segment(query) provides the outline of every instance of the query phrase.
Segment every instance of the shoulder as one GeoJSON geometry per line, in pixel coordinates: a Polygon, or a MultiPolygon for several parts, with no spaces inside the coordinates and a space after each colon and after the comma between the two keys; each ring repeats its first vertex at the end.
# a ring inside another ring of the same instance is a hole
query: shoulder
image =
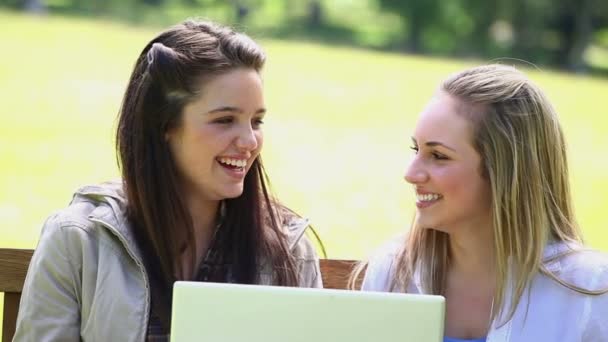
{"type": "Polygon", "coordinates": [[[608,288],[608,254],[597,251],[583,250],[564,258],[562,264],[564,276],[583,287],[598,288],[608,288]]]}
{"type": "Polygon", "coordinates": [[[46,293],[58,288],[77,297],[79,292],[79,286],[83,269],[83,265],[87,264],[88,256],[92,251],[97,249],[98,237],[94,232],[93,224],[87,218],[87,211],[77,206],[69,205],[69,206],[53,213],[45,221],[36,247],[29,265],[28,271],[24,285],[24,293],[46,293]]]}
{"type": "Polygon", "coordinates": [[[602,291],[602,293],[597,295],[589,296],[589,319],[585,330],[585,334],[583,340],[587,341],[608,339],[608,324],[606,324],[608,313],[608,267],[603,263],[603,267],[597,271],[592,288],[597,291],[602,291]]]}
{"type": "Polygon", "coordinates": [[[367,291],[389,291],[392,280],[394,276],[394,269],[397,257],[402,249],[405,239],[404,235],[400,235],[387,241],[370,256],[361,289],[367,291]]]}
{"type": "Polygon", "coordinates": [[[544,260],[545,269],[561,281],[585,291],[583,293],[571,292],[572,298],[581,303],[581,309],[577,314],[580,320],[583,333],[583,340],[588,341],[602,340],[608,337],[608,326],[604,323],[608,313],[608,254],[595,250],[590,249],[576,243],[556,242],[545,247],[544,260]]]}
{"type": "Polygon", "coordinates": [[[75,229],[80,230],[89,231],[94,228],[95,224],[91,219],[95,213],[102,211],[104,208],[108,208],[108,204],[95,198],[95,197],[87,195],[84,191],[90,189],[90,187],[84,187],[77,190],[74,194],[72,200],[67,207],[58,210],[49,216],[43,228],[52,231],[63,230],[71,230],[75,229]]]}
{"type": "Polygon", "coordinates": [[[82,187],[75,192],[69,205],[51,214],[44,223],[38,245],[36,250],[49,246],[64,246],[64,248],[80,249],[87,244],[96,244],[100,236],[108,235],[99,222],[107,221],[116,225],[121,225],[119,221],[124,218],[123,211],[117,203],[121,200],[117,194],[116,190],[120,183],[108,182],[97,185],[91,185],[82,187]]]}
{"type": "Polygon", "coordinates": [[[564,267],[563,278],[573,284],[593,293],[586,296],[584,310],[582,314],[586,323],[584,333],[583,340],[588,341],[604,340],[608,338],[608,325],[606,325],[606,317],[608,317],[608,255],[597,251],[582,251],[574,255],[566,257],[563,263],[564,267]]]}
{"type": "Polygon", "coordinates": [[[548,247],[548,253],[545,253],[545,259],[549,258],[550,262],[545,263],[545,267],[551,272],[562,280],[579,287],[593,291],[608,288],[608,254],[576,245],[561,243],[557,243],[548,247]]]}
{"type": "Polygon", "coordinates": [[[67,207],[59,210],[53,213],[48,217],[43,225],[38,248],[37,246],[36,251],[45,246],[46,241],[52,241],[52,245],[67,245],[72,244],[80,240],[92,238],[95,236],[95,224],[88,218],[90,213],[94,210],[93,206],[89,204],[77,203],[79,204],[71,204],[67,207]]]}

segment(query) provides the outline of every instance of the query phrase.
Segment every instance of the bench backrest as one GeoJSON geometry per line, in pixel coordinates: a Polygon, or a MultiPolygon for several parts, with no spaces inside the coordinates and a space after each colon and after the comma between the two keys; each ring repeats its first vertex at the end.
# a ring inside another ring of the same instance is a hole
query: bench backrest
{"type": "MultiPolygon", "coordinates": [[[[4,249],[0,248],[0,292],[4,292],[4,300],[2,330],[2,342],[10,342],[14,334],[21,293],[28,266],[34,250],[14,249],[4,249]]],[[[349,276],[357,261],[351,260],[321,259],[320,265],[324,286],[325,288],[340,289],[346,289],[349,276]]]]}

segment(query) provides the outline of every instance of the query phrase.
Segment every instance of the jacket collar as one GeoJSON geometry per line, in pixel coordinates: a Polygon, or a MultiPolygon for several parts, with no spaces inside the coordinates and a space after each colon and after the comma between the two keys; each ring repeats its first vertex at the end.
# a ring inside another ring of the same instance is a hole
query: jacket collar
{"type": "Polygon", "coordinates": [[[563,267],[563,259],[559,256],[563,256],[573,251],[577,251],[582,249],[582,246],[578,245],[574,242],[552,241],[548,243],[543,252],[543,263],[546,269],[552,273],[556,274],[560,273],[563,267]]]}

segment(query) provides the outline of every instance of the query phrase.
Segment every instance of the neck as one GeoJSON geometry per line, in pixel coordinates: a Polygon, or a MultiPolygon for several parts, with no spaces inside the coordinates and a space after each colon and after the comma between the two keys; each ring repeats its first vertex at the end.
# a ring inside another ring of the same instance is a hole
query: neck
{"type": "Polygon", "coordinates": [[[217,218],[220,202],[221,201],[212,201],[194,197],[187,198],[187,204],[190,216],[191,216],[195,238],[197,242],[202,240],[209,241],[214,233],[217,222],[217,218]]]}
{"type": "Polygon", "coordinates": [[[481,228],[478,225],[474,230],[458,229],[456,233],[450,234],[450,254],[451,264],[450,268],[451,272],[469,277],[486,279],[488,278],[492,279],[495,275],[495,257],[493,241],[493,232],[490,225],[486,225],[481,228]]]}
{"type": "Polygon", "coordinates": [[[193,250],[188,253],[183,254],[182,262],[188,273],[193,276],[196,274],[196,269],[199,264],[207,252],[209,248],[216,230],[220,200],[210,200],[194,194],[189,194],[186,198],[186,204],[191,218],[194,237],[193,250]]]}

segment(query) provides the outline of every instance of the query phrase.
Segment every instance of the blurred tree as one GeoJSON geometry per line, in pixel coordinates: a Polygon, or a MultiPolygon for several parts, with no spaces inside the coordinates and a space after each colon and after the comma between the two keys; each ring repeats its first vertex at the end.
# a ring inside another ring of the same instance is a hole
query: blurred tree
{"type": "Polygon", "coordinates": [[[308,24],[312,27],[319,27],[322,23],[323,16],[322,13],[322,7],[320,1],[310,1],[309,6],[308,24]]]}
{"type": "Polygon", "coordinates": [[[70,5],[69,8],[70,10],[74,10],[78,12],[98,13],[102,12],[101,11],[99,4],[99,0],[72,0],[70,5]]]}
{"type": "Polygon", "coordinates": [[[596,57],[597,47],[608,47],[608,0],[452,0],[448,1],[432,0],[364,0],[370,4],[364,7],[351,0],[113,0],[0,0],[0,6],[36,12],[52,11],[75,14],[94,15],[101,14],[136,22],[145,18],[150,22],[167,20],[176,16],[166,9],[176,9],[175,13],[204,10],[213,13],[213,17],[227,23],[245,24],[248,31],[264,30],[279,35],[301,34],[318,37],[325,40],[340,40],[354,44],[371,45],[371,41],[377,42],[374,47],[396,47],[409,52],[484,58],[515,57],[537,64],[548,64],[577,71],[586,70],[591,50],[596,57]],[[401,22],[384,23],[389,29],[377,30],[380,17],[400,18],[401,22]],[[384,13],[354,13],[361,11],[392,12],[388,16],[384,13]],[[168,14],[154,16],[155,11],[168,14]]]}
{"type": "Polygon", "coordinates": [[[42,13],[46,12],[46,5],[40,0],[0,0],[0,5],[5,6],[16,9],[21,9],[31,13],[42,13]]]}
{"type": "Polygon", "coordinates": [[[0,0],[0,5],[3,6],[10,7],[8,8],[22,9],[24,4],[24,0],[2,0],[1,2],[0,0]]]}
{"type": "Polygon", "coordinates": [[[245,6],[244,4],[238,3],[234,6],[236,6],[236,14],[237,22],[240,23],[244,22],[245,19],[249,13],[249,7],[245,6]]]}
{"type": "Polygon", "coordinates": [[[578,4],[571,1],[564,2],[564,7],[560,12],[560,24],[557,28],[563,38],[563,42],[559,57],[558,63],[563,66],[575,71],[582,71],[587,68],[583,59],[583,55],[591,40],[593,30],[592,25],[592,0],[577,0],[578,4]]]}
{"type": "Polygon", "coordinates": [[[587,67],[584,57],[586,51],[592,43],[594,34],[604,29],[608,28],[608,1],[604,0],[569,0],[561,3],[561,7],[556,27],[564,39],[564,43],[563,48],[560,53],[559,65],[575,71],[585,71],[587,67]]]}
{"type": "Polygon", "coordinates": [[[440,4],[438,0],[378,0],[381,9],[398,14],[402,19],[404,30],[403,34],[405,50],[412,52],[425,52],[458,55],[478,55],[488,57],[510,56],[541,64],[549,64],[579,71],[585,69],[584,54],[592,40],[593,33],[608,24],[608,0],[562,0],[558,2],[550,0],[454,0],[440,4]]]}
{"type": "Polygon", "coordinates": [[[593,22],[595,17],[599,17],[608,15],[603,11],[597,11],[605,0],[563,0],[559,2],[555,2],[548,0],[515,0],[516,9],[513,13],[512,22],[516,32],[516,42],[513,53],[518,57],[537,62],[554,65],[577,71],[584,71],[586,67],[583,56],[591,41],[594,30],[593,22]]]}
{"type": "Polygon", "coordinates": [[[438,23],[439,15],[439,11],[440,7],[439,0],[379,0],[378,3],[382,9],[398,14],[402,19],[404,30],[404,35],[406,39],[404,46],[406,50],[415,53],[424,52],[424,47],[422,40],[424,30],[438,23]]]}
{"type": "Polygon", "coordinates": [[[154,6],[159,6],[163,4],[164,4],[164,0],[140,0],[142,3],[147,5],[154,6]]]}
{"type": "MultiPolygon", "coordinates": [[[[235,18],[237,23],[240,24],[244,23],[249,16],[252,10],[260,6],[263,0],[233,0],[229,2],[231,2],[234,9],[235,18]]],[[[224,3],[225,1],[218,0],[217,3],[224,3]]]]}
{"type": "MultiPolygon", "coordinates": [[[[496,35],[492,35],[492,29],[501,18],[504,11],[502,8],[501,0],[464,0],[460,2],[462,7],[466,12],[470,18],[472,25],[471,29],[468,35],[462,39],[460,50],[465,49],[471,51],[475,51],[479,54],[493,54],[497,49],[496,35]]],[[[460,54],[469,54],[468,51],[456,51],[460,54]]]]}
{"type": "Polygon", "coordinates": [[[46,5],[40,0],[25,0],[24,7],[24,8],[27,12],[40,14],[41,13],[45,13],[46,11],[46,5]]]}

